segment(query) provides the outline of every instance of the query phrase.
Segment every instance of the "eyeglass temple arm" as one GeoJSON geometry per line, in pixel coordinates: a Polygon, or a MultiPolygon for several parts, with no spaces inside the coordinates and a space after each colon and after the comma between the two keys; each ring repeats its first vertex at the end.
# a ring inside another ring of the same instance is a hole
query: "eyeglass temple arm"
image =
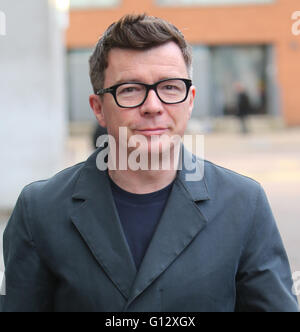
{"type": "Polygon", "coordinates": [[[105,89],[101,89],[97,91],[96,90],[96,95],[102,95],[106,93],[110,93],[114,91],[113,90],[112,88],[107,88],[105,89]]]}

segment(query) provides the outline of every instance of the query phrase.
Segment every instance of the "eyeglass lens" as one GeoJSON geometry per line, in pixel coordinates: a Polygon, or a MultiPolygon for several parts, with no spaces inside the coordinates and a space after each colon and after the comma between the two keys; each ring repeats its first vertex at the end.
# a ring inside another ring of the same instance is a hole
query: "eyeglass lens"
{"type": "MultiPolygon", "coordinates": [[[[127,83],[118,87],[116,91],[116,97],[118,102],[121,106],[130,107],[138,105],[142,103],[146,97],[147,89],[144,85],[136,83],[127,83]]],[[[186,96],[186,90],[187,90],[185,82],[181,80],[168,80],[159,83],[156,90],[159,97],[163,102],[168,103],[176,103],[180,102],[184,100],[186,96]]]]}

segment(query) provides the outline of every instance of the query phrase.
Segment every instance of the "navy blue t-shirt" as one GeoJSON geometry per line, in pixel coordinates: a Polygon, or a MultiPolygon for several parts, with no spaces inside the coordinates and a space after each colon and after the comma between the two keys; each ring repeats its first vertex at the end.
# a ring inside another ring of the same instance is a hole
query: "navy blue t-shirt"
{"type": "Polygon", "coordinates": [[[138,269],[147,249],[164,209],[170,192],[172,187],[173,183],[159,191],[147,194],[135,194],[127,192],[118,186],[111,180],[112,191],[115,202],[127,241],[132,253],[137,269],[138,269]]]}

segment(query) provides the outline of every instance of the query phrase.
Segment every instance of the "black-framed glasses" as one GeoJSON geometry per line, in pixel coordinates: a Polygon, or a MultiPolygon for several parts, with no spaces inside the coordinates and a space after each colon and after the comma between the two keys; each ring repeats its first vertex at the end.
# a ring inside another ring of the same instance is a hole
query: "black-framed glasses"
{"type": "Polygon", "coordinates": [[[192,85],[192,81],[190,79],[178,78],[173,78],[171,79],[167,79],[161,80],[151,85],[143,83],[137,82],[129,82],[118,84],[106,89],[102,89],[96,92],[97,95],[102,95],[106,93],[112,94],[114,98],[117,105],[122,108],[133,108],[141,106],[146,100],[148,96],[150,90],[154,90],[156,94],[160,101],[166,104],[178,104],[183,102],[187,99],[189,91],[192,85]]]}

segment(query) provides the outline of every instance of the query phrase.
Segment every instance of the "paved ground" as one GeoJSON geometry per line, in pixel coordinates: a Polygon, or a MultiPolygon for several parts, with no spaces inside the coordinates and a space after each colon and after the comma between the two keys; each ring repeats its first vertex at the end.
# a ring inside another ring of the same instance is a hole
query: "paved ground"
{"type": "MultiPolygon", "coordinates": [[[[213,162],[253,178],[260,182],[264,188],[268,196],[284,242],[290,261],[292,272],[300,271],[300,204],[299,200],[300,194],[300,128],[281,131],[274,133],[259,133],[243,135],[237,133],[209,134],[205,135],[205,158],[213,162]]],[[[67,143],[67,154],[65,166],[68,166],[85,159],[91,151],[90,140],[83,136],[70,139],[67,143]]],[[[0,233],[3,226],[0,221],[0,233]]],[[[2,221],[8,219],[2,217],[2,221]]],[[[1,268],[1,258],[0,260],[0,270],[1,268]]]]}
{"type": "Polygon", "coordinates": [[[1,213],[0,216],[0,286],[1,288],[2,279],[4,268],[3,258],[2,251],[3,244],[2,241],[2,234],[4,230],[8,216],[5,214],[1,213]]]}

